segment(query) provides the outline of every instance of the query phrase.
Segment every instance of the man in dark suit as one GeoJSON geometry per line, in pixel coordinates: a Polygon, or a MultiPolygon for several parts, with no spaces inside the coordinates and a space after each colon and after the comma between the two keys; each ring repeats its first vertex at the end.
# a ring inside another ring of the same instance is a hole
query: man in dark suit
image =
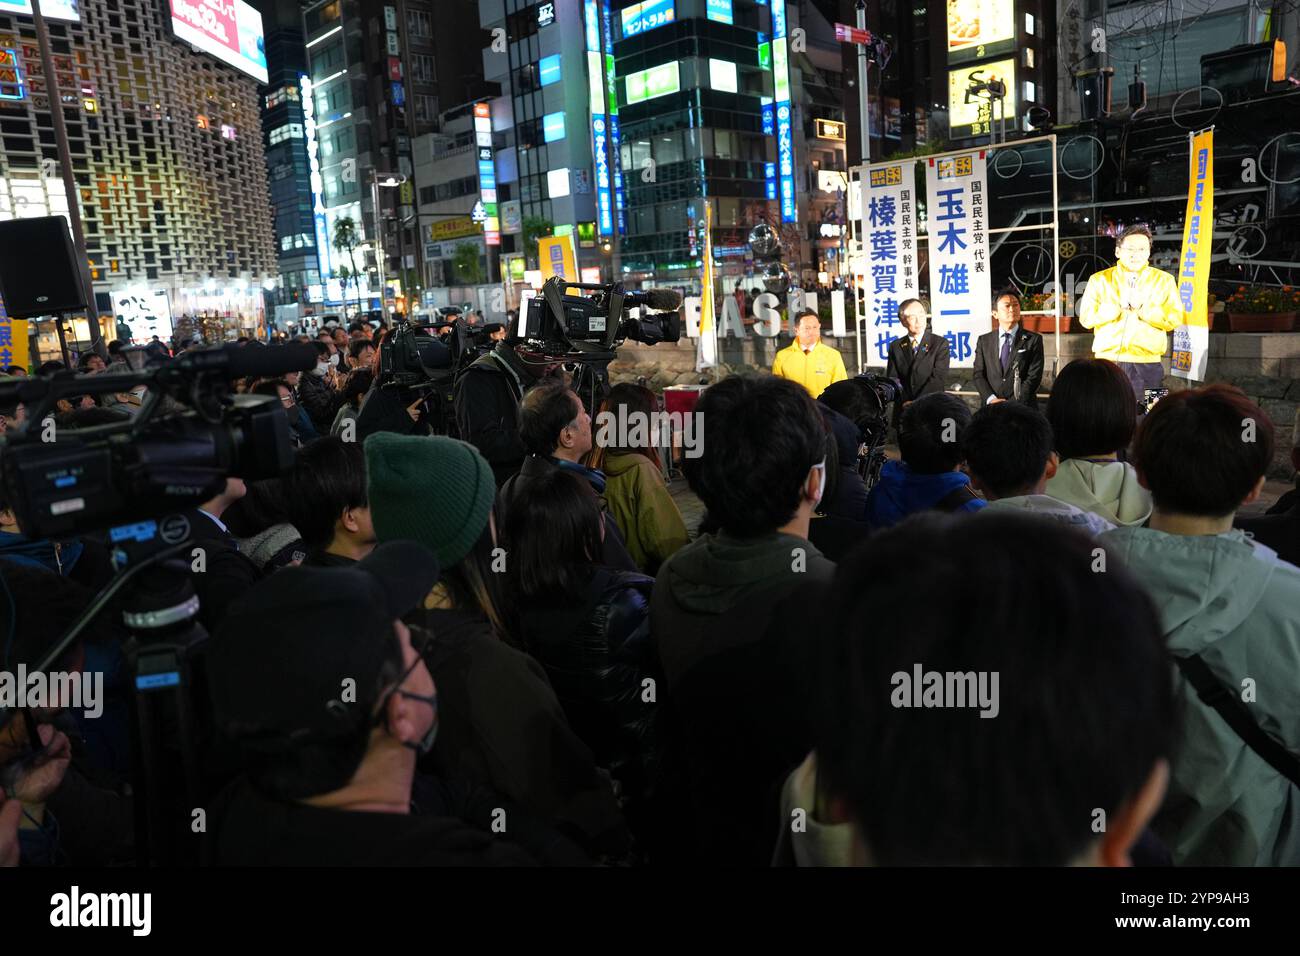
{"type": "Polygon", "coordinates": [[[1014,293],[1002,293],[997,296],[993,308],[999,327],[979,337],[976,344],[974,362],[974,382],[983,405],[1009,401],[1018,401],[1032,408],[1037,406],[1036,394],[1044,371],[1044,351],[1042,335],[1024,329],[1021,325],[1019,299],[1014,293]]]}
{"type": "Polygon", "coordinates": [[[211,635],[225,615],[230,604],[261,579],[261,573],[249,558],[239,551],[239,545],[222,520],[225,511],[247,491],[241,478],[228,477],[223,492],[185,513],[190,525],[193,550],[187,560],[193,558],[191,579],[200,604],[198,615],[200,621],[211,635]]]}
{"type": "Polygon", "coordinates": [[[895,403],[893,419],[896,429],[905,406],[925,395],[945,391],[950,360],[949,345],[947,338],[927,331],[927,310],[921,299],[906,299],[899,307],[899,317],[908,334],[891,343],[888,352],[886,375],[902,382],[903,398],[895,403]]]}

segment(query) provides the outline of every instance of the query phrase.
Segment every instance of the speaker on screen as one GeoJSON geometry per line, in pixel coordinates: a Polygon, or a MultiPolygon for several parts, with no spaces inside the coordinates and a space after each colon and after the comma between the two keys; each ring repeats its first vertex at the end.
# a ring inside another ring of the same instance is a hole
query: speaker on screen
{"type": "Polygon", "coordinates": [[[78,311],[85,308],[83,289],[76,262],[76,256],[67,220],[59,216],[17,219],[0,222],[0,290],[8,315],[17,318],[78,311]]]}

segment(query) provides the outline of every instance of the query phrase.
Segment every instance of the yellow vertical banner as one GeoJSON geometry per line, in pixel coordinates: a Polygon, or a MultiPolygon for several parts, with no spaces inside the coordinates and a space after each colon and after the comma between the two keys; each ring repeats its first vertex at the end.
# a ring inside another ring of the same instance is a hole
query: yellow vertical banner
{"type": "Polygon", "coordinates": [[[7,374],[6,370],[12,365],[17,365],[28,369],[30,364],[29,353],[28,320],[11,318],[8,314],[1,297],[0,300],[0,375],[7,374]]]}
{"type": "Polygon", "coordinates": [[[1201,381],[1205,379],[1208,350],[1208,289],[1214,221],[1213,131],[1212,127],[1190,135],[1189,185],[1178,277],[1180,302],[1184,313],[1183,324],[1174,330],[1171,357],[1172,376],[1201,381]]]}
{"type": "Polygon", "coordinates": [[[697,345],[697,371],[713,367],[717,362],[716,307],[714,288],[714,270],[711,236],[712,218],[711,205],[706,197],[703,201],[704,207],[703,271],[698,347],[697,345]]]}
{"type": "Polygon", "coordinates": [[[543,281],[557,275],[570,282],[578,282],[579,278],[572,234],[564,236],[539,237],[538,243],[539,263],[543,281]]]}

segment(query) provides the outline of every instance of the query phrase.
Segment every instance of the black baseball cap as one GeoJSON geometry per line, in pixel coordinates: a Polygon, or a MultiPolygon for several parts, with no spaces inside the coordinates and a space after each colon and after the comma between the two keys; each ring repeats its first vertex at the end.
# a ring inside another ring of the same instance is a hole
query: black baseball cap
{"type": "Polygon", "coordinates": [[[234,740],[279,749],[295,741],[318,741],[354,737],[366,727],[379,700],[379,678],[396,653],[393,622],[418,606],[439,579],[439,563],[431,551],[413,541],[380,543],[368,557],[347,567],[291,567],[276,571],[234,602],[214,634],[207,653],[209,682],[217,726],[234,740]]]}

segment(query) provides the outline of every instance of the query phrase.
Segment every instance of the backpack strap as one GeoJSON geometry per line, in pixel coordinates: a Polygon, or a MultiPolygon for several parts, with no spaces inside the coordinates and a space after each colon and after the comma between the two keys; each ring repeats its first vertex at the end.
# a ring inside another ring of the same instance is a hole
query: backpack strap
{"type": "Polygon", "coordinates": [[[1193,655],[1188,657],[1175,657],[1176,664],[1183,675],[1194,688],[1202,702],[1216,711],[1248,746],[1274,769],[1294,784],[1300,787],[1300,759],[1262,729],[1238,695],[1216,677],[1200,656],[1193,655]]]}
{"type": "Polygon", "coordinates": [[[968,482],[959,486],[939,500],[933,507],[937,510],[945,512],[955,512],[968,502],[979,498],[968,482]]]}

